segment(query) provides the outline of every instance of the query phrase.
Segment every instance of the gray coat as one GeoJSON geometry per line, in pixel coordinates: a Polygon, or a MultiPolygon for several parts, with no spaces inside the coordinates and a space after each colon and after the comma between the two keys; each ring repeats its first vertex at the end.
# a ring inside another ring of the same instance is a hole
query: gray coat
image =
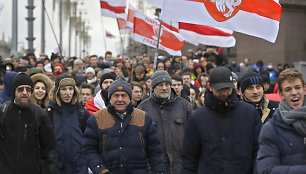
{"type": "Polygon", "coordinates": [[[182,144],[184,136],[184,130],[187,119],[192,112],[192,108],[190,103],[185,99],[181,97],[176,96],[175,92],[173,90],[169,101],[163,104],[162,104],[160,99],[154,96],[154,94],[149,98],[143,101],[138,107],[140,109],[146,112],[152,116],[152,121],[153,125],[157,128],[157,132],[160,139],[161,144],[163,151],[164,158],[166,161],[168,172],[170,174],[179,174],[181,167],[181,158],[182,144]]]}

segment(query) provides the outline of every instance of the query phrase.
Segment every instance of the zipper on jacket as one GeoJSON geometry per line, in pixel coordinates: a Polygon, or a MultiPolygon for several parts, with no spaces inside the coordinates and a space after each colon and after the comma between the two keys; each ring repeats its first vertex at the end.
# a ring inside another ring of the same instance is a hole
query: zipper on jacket
{"type": "Polygon", "coordinates": [[[24,126],[25,131],[24,132],[24,141],[26,141],[27,137],[28,129],[28,125],[26,123],[24,126]]]}
{"type": "Polygon", "coordinates": [[[144,141],[142,133],[143,132],[139,132],[140,141],[141,145],[142,152],[144,152],[144,141]]]}
{"type": "Polygon", "coordinates": [[[102,136],[103,140],[103,142],[102,140],[103,144],[102,151],[103,151],[103,155],[105,155],[105,150],[106,138],[106,134],[103,134],[103,138],[102,136]]]}
{"type": "Polygon", "coordinates": [[[17,150],[17,167],[16,165],[17,169],[17,174],[19,174],[19,164],[20,158],[19,160],[20,156],[20,132],[21,134],[20,130],[21,132],[20,128],[21,116],[21,112],[19,108],[18,115],[18,131],[17,136],[18,134],[17,139],[17,147],[18,145],[17,150]]]}
{"type": "Polygon", "coordinates": [[[306,144],[306,137],[304,137],[304,144],[306,144]]]}
{"type": "Polygon", "coordinates": [[[122,135],[123,133],[123,122],[121,122],[120,124],[121,130],[122,135]]]}

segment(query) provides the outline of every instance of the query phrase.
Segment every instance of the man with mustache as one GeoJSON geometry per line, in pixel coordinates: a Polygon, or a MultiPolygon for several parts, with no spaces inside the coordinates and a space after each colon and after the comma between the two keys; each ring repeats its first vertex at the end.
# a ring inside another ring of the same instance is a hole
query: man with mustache
{"type": "Polygon", "coordinates": [[[91,115],[97,111],[101,110],[107,107],[108,103],[109,103],[108,92],[109,87],[112,82],[116,79],[116,75],[112,72],[108,73],[106,73],[101,76],[100,85],[101,90],[96,94],[96,96],[87,101],[86,105],[85,103],[85,108],[89,111],[90,115],[91,115]]]}
{"type": "Polygon", "coordinates": [[[192,108],[189,102],[185,99],[176,95],[175,91],[171,88],[172,80],[169,74],[165,70],[161,70],[153,73],[151,77],[152,80],[151,85],[152,95],[141,103],[138,108],[146,112],[152,116],[152,121],[153,125],[157,128],[157,132],[160,139],[164,157],[167,167],[167,174],[180,174],[181,162],[181,148],[183,140],[185,124],[189,116],[192,112],[192,108]]]}
{"type": "Polygon", "coordinates": [[[258,73],[254,72],[248,72],[243,74],[242,74],[240,78],[239,79],[239,91],[243,101],[252,104],[260,114],[262,123],[266,123],[272,116],[276,109],[278,108],[279,102],[270,100],[267,99],[264,94],[264,83],[262,78],[258,73]]]}
{"type": "Polygon", "coordinates": [[[0,106],[0,163],[0,171],[4,174],[12,174],[25,173],[38,174],[42,173],[51,174],[58,174],[57,164],[58,156],[56,149],[56,143],[52,128],[46,112],[39,106],[31,103],[30,97],[33,91],[33,87],[34,85],[30,77],[24,73],[19,73],[13,80],[11,88],[13,92],[13,100],[5,103],[0,106]]]}

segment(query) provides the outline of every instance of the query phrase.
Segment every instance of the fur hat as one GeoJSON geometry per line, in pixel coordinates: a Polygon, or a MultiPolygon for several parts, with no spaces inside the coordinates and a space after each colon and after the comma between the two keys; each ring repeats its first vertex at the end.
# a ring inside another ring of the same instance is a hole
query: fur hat
{"type": "MultiPolygon", "coordinates": [[[[49,101],[49,96],[48,96],[52,86],[52,82],[50,78],[47,75],[39,73],[37,74],[33,74],[35,75],[31,76],[32,82],[33,80],[34,85],[34,87],[37,82],[41,82],[45,84],[46,90],[46,94],[43,100],[44,103],[43,103],[45,107],[47,107],[49,103],[50,99],[49,101]]],[[[31,100],[33,103],[37,103],[36,99],[35,99],[33,94],[32,93],[31,100]]]]}
{"type": "Polygon", "coordinates": [[[115,81],[112,83],[111,84],[108,91],[108,96],[109,100],[111,96],[114,92],[121,91],[126,92],[129,96],[131,100],[132,98],[132,90],[130,84],[124,80],[124,77],[120,76],[118,77],[117,77],[115,81]]]}
{"type": "Polygon", "coordinates": [[[61,106],[61,100],[59,96],[59,90],[61,87],[68,86],[73,86],[74,88],[74,93],[71,102],[71,104],[75,104],[79,101],[80,97],[80,93],[76,86],[76,84],[74,80],[71,75],[65,74],[60,74],[55,80],[55,86],[50,90],[49,97],[52,102],[57,104],[57,105],[61,106]]]}
{"type": "Polygon", "coordinates": [[[79,59],[74,60],[74,66],[78,64],[83,64],[83,61],[82,60],[78,58],[79,59]]]}
{"type": "Polygon", "coordinates": [[[154,89],[156,85],[159,85],[157,84],[164,82],[168,82],[171,86],[172,84],[172,80],[168,72],[167,72],[163,70],[159,70],[159,71],[154,72],[152,76],[151,77],[152,81],[151,84],[151,88],[154,89]]]}

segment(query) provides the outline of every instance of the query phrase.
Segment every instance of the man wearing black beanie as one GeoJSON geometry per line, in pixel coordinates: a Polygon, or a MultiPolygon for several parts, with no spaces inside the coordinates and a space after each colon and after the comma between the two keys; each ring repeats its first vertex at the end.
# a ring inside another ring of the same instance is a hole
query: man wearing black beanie
{"type": "Polygon", "coordinates": [[[58,155],[56,149],[55,139],[51,125],[46,112],[39,106],[30,102],[30,97],[33,91],[33,83],[30,77],[24,73],[20,73],[13,79],[12,90],[14,95],[12,100],[1,105],[0,106],[0,151],[2,164],[0,166],[1,173],[9,174],[18,173],[26,173],[37,174],[42,173],[43,168],[45,173],[58,173],[57,165],[58,155]],[[44,163],[44,166],[39,165],[44,163]]]}
{"type": "Polygon", "coordinates": [[[97,111],[103,109],[107,106],[109,102],[108,91],[110,84],[115,81],[116,77],[116,75],[112,72],[108,73],[106,73],[101,76],[100,85],[101,90],[95,95],[96,96],[87,101],[86,105],[85,103],[85,108],[88,110],[91,115],[97,111]]]}
{"type": "Polygon", "coordinates": [[[263,79],[258,73],[254,72],[247,72],[243,74],[242,74],[240,78],[239,79],[238,87],[241,97],[243,101],[251,104],[255,107],[261,116],[261,120],[263,124],[264,123],[268,121],[272,116],[276,109],[278,108],[279,102],[270,100],[267,99],[264,94],[264,83],[263,79]]]}

